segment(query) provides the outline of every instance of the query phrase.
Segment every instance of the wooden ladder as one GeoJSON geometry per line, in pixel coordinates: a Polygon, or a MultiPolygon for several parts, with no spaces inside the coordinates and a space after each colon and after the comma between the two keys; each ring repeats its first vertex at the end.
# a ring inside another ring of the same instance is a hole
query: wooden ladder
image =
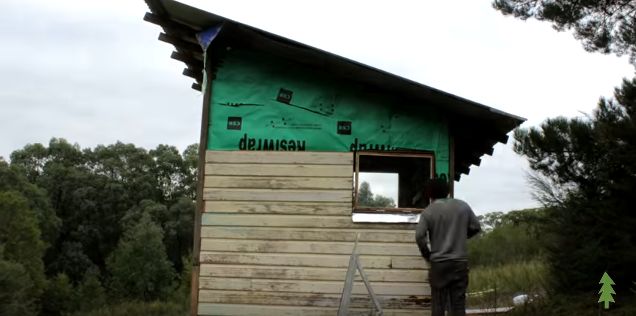
{"type": "Polygon", "coordinates": [[[357,247],[359,236],[357,232],[354,245],[345,279],[345,282],[338,311],[338,316],[344,316],[348,315],[349,304],[350,302],[356,270],[358,271],[365,285],[374,307],[370,314],[373,315],[379,316],[383,315],[383,310],[375,294],[359,260],[359,255],[357,252],[357,247]]]}

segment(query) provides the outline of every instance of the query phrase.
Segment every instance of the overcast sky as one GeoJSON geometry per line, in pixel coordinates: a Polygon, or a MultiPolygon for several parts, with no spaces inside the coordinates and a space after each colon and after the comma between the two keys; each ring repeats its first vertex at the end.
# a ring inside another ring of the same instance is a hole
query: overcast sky
{"type": "MultiPolygon", "coordinates": [[[[556,33],[549,24],[533,21],[526,22],[503,16],[491,8],[491,0],[435,1],[193,1],[185,2],[203,9],[379,68],[439,89],[527,118],[524,127],[537,125],[547,118],[561,115],[571,117],[590,113],[601,96],[610,96],[623,77],[633,77],[633,69],[625,58],[587,53],[570,33],[556,33]]],[[[182,149],[198,140],[202,95],[190,88],[192,80],[181,75],[183,64],[169,58],[173,46],[158,41],[159,27],[141,20],[147,9],[143,0],[78,1],[2,0],[0,4],[0,156],[8,157],[12,151],[30,143],[47,143],[51,137],[61,137],[85,147],[122,141],[148,148],[161,144],[170,144],[182,149]]],[[[456,184],[456,196],[469,202],[478,214],[490,211],[504,211],[535,206],[525,176],[527,167],[523,159],[513,153],[509,145],[497,145],[492,157],[484,156],[480,167],[475,167],[456,184]]]]}

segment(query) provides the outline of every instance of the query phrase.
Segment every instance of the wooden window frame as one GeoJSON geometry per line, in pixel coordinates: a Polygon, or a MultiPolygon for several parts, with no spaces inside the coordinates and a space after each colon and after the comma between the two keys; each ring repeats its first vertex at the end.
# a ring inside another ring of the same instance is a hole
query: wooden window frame
{"type": "MultiPolygon", "coordinates": [[[[360,156],[373,156],[396,157],[426,158],[431,160],[429,173],[431,180],[435,175],[435,154],[431,151],[396,151],[388,152],[366,151],[356,151],[354,154],[354,183],[355,181],[353,196],[353,206],[352,204],[353,213],[365,213],[372,214],[370,213],[385,214],[402,214],[406,215],[413,214],[420,214],[424,208],[392,208],[358,207],[359,174],[360,160],[360,156]]],[[[398,186],[398,201],[399,199],[399,184],[398,186]]]]}

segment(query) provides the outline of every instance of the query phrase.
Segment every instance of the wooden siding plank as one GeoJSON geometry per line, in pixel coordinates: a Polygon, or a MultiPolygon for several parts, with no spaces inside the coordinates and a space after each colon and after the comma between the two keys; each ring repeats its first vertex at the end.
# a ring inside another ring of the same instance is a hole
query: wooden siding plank
{"type": "Polygon", "coordinates": [[[402,256],[397,257],[391,257],[391,265],[393,269],[429,269],[430,265],[420,256],[414,256],[410,257],[402,256]]]}
{"type": "MultiPolygon", "coordinates": [[[[319,307],[338,307],[340,300],[340,294],[334,294],[300,293],[288,292],[274,292],[240,291],[200,290],[199,302],[208,303],[243,304],[274,305],[310,306],[319,307]]],[[[378,296],[378,300],[383,308],[394,309],[421,309],[430,307],[430,296],[416,296],[378,296]]],[[[368,295],[352,295],[349,306],[352,308],[372,308],[373,306],[368,295]]]]}
{"type": "Polygon", "coordinates": [[[353,190],[353,178],[334,177],[330,178],[306,177],[264,177],[242,176],[205,176],[205,188],[244,188],[267,189],[344,189],[353,190]]]}
{"type": "Polygon", "coordinates": [[[268,227],[243,227],[221,226],[202,226],[201,237],[206,238],[241,239],[274,240],[294,240],[317,241],[345,241],[354,242],[357,234],[359,234],[359,241],[364,242],[390,242],[415,243],[415,232],[412,230],[371,230],[308,228],[268,227]]]}
{"type": "MultiPolygon", "coordinates": [[[[218,252],[202,252],[200,256],[202,264],[208,264],[259,265],[319,267],[347,268],[350,255],[325,255],[303,254],[280,254],[246,253],[218,252]]],[[[361,256],[360,259],[365,268],[392,268],[392,258],[388,256],[361,256]]],[[[423,265],[420,269],[424,269],[423,265]]]]}
{"type": "Polygon", "coordinates": [[[253,151],[206,151],[206,162],[209,163],[258,164],[311,164],[334,165],[353,165],[353,153],[347,152],[297,152],[253,151]]]}
{"type": "MultiPolygon", "coordinates": [[[[296,253],[319,254],[351,254],[353,248],[353,244],[348,242],[317,242],[295,241],[274,241],[252,240],[235,240],[213,239],[203,238],[201,244],[201,251],[234,252],[278,253],[296,253]]],[[[381,255],[404,256],[417,256],[421,255],[418,248],[415,243],[410,244],[402,243],[379,243],[359,242],[358,252],[362,255],[381,255]]]]}
{"type": "Polygon", "coordinates": [[[204,200],[229,201],[287,201],[310,202],[352,202],[352,190],[317,190],[265,189],[235,189],[213,188],[205,188],[203,194],[204,200]]]}
{"type": "Polygon", "coordinates": [[[334,308],[308,307],[286,306],[249,305],[245,304],[226,304],[204,303],[200,303],[198,307],[198,315],[209,315],[240,316],[259,316],[266,315],[289,316],[299,316],[303,315],[310,316],[319,316],[334,315],[334,308]]]}
{"type": "MultiPolygon", "coordinates": [[[[341,294],[343,287],[343,280],[337,281],[322,281],[258,279],[217,277],[200,277],[200,289],[219,290],[263,291],[280,292],[316,293],[337,294],[341,294]]],[[[377,295],[398,295],[431,296],[429,283],[419,282],[373,282],[372,285],[374,290],[377,295]]],[[[354,283],[352,294],[368,294],[366,288],[362,280],[354,283]]]]}
{"type": "MultiPolygon", "coordinates": [[[[198,314],[204,316],[213,315],[236,316],[260,316],[265,315],[288,316],[331,316],[336,315],[338,309],[327,307],[310,307],[288,306],[258,305],[236,304],[201,303],[198,308],[198,314]]],[[[422,309],[418,310],[410,309],[406,310],[392,309],[383,309],[383,315],[388,316],[430,316],[430,309],[422,309]]],[[[369,316],[370,310],[366,308],[351,308],[348,315],[355,316],[369,316]]]]}
{"type": "Polygon", "coordinates": [[[206,164],[205,169],[205,175],[228,176],[275,176],[308,177],[332,177],[353,178],[353,170],[351,165],[286,165],[282,164],[278,165],[274,164],[206,164]]]}
{"type": "MultiPolygon", "coordinates": [[[[268,279],[287,279],[339,281],[344,279],[347,269],[341,268],[292,267],[265,266],[247,265],[232,265],[210,264],[202,264],[200,267],[200,276],[219,277],[249,278],[268,279]]],[[[375,269],[365,269],[368,279],[372,282],[423,282],[427,280],[428,274],[428,270],[417,270],[375,269]]],[[[355,279],[360,279],[359,274],[355,279]]]]}
{"type": "Polygon", "coordinates": [[[230,202],[222,201],[205,201],[205,211],[213,213],[233,213],[256,214],[272,214],[317,215],[334,215],[351,216],[352,212],[352,206],[350,202],[322,202],[318,203],[306,202],[283,202],[259,201],[259,203],[234,201],[230,202]]]}
{"type": "Polygon", "coordinates": [[[390,229],[401,230],[399,229],[412,230],[415,228],[415,224],[402,224],[372,223],[353,223],[351,216],[323,216],[301,215],[262,215],[240,214],[203,213],[202,218],[202,226],[240,226],[269,227],[320,228],[348,228],[371,229],[390,229]]]}

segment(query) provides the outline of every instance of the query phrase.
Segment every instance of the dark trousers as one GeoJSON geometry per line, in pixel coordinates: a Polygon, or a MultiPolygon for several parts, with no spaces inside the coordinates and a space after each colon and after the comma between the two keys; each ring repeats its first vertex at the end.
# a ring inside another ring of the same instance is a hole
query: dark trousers
{"type": "Polygon", "coordinates": [[[452,316],[465,316],[465,305],[466,291],[468,284],[468,263],[465,261],[444,261],[442,262],[431,262],[429,273],[429,280],[431,288],[432,304],[431,316],[444,316],[444,311],[448,309],[452,316]]]}

